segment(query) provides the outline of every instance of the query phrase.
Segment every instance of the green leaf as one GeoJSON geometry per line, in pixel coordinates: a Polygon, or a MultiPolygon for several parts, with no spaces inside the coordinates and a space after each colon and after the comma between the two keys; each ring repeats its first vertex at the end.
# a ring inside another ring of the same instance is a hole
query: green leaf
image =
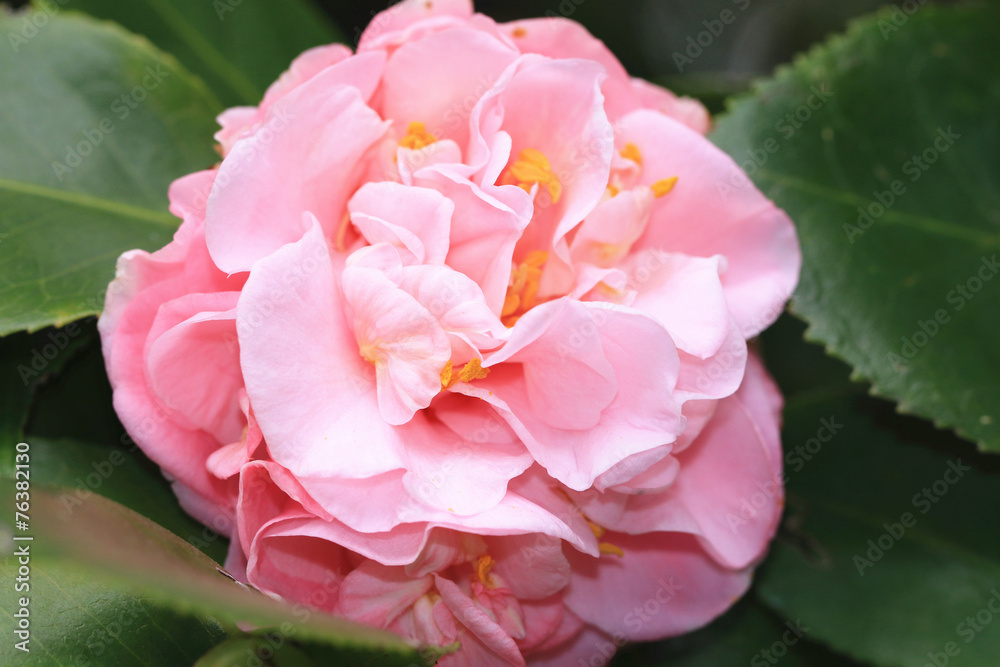
{"type": "MultiPolygon", "coordinates": [[[[19,598],[27,596],[29,601],[30,640],[26,646],[31,651],[26,653],[16,648],[14,643],[22,641],[10,631],[0,647],[0,660],[3,664],[48,667],[55,665],[100,665],[104,667],[173,667],[190,664],[205,650],[226,637],[226,631],[214,620],[181,615],[140,595],[95,581],[86,574],[31,562],[28,592],[15,592],[13,584],[4,587],[0,599],[7,626],[16,627],[17,620],[12,617],[20,609],[19,598]]],[[[0,568],[5,581],[14,582],[17,577],[17,558],[9,557],[0,568]]]]}
{"type": "Polygon", "coordinates": [[[782,622],[749,595],[723,616],[704,629],[663,642],[640,644],[623,649],[612,662],[612,667],[642,666],[647,667],[738,667],[772,665],[778,662],[784,667],[830,667],[855,663],[836,657],[817,646],[809,642],[809,633],[795,619],[782,622]]]}
{"type": "MultiPolygon", "coordinates": [[[[21,608],[19,599],[27,597],[30,640],[25,646],[29,653],[16,648],[15,642],[23,641],[10,630],[0,645],[0,664],[35,667],[99,665],[103,667],[174,667],[191,664],[201,653],[227,636],[225,630],[214,620],[181,615],[131,591],[97,582],[86,574],[36,562],[33,555],[29,562],[30,572],[23,583],[31,587],[28,591],[15,592],[14,583],[18,576],[18,558],[12,556],[4,560],[0,574],[9,585],[3,586],[0,598],[5,625],[13,630],[19,621],[13,617],[21,608]]],[[[17,542],[15,548],[27,544],[34,551],[32,542],[17,542]]]]}
{"type": "Polygon", "coordinates": [[[0,339],[0,384],[4,398],[0,406],[0,473],[12,474],[14,445],[23,439],[23,433],[33,395],[54,375],[60,372],[69,360],[83,347],[93,340],[94,330],[85,323],[73,323],[63,329],[56,329],[30,334],[22,332],[0,339]]]}
{"type": "Polygon", "coordinates": [[[68,14],[48,17],[42,27],[27,31],[30,15],[0,13],[0,34],[22,36],[23,42],[5,38],[0,46],[0,335],[65,322],[99,312],[119,253],[133,248],[156,249],[169,241],[179,221],[167,212],[167,189],[172,179],[212,165],[218,159],[211,151],[217,102],[199,81],[184,71],[173,59],[153,49],[148,43],[111,25],[68,14]]]}
{"type": "Polygon", "coordinates": [[[32,481],[62,487],[58,500],[63,512],[72,517],[95,493],[120,503],[151,520],[199,548],[220,564],[225,559],[228,540],[219,533],[228,534],[232,527],[230,518],[222,516],[217,530],[204,526],[189,516],[180,506],[169,484],[156,466],[143,457],[135,447],[111,446],[71,440],[51,440],[31,436],[28,440],[32,481]]]}
{"type": "Polygon", "coordinates": [[[35,391],[25,431],[26,438],[40,437],[55,439],[65,438],[89,442],[109,444],[115,443],[130,444],[113,407],[112,392],[106,372],[99,339],[95,330],[93,339],[81,349],[59,374],[50,378],[35,391]]]}
{"type": "Polygon", "coordinates": [[[987,608],[1000,609],[1000,538],[988,511],[1000,493],[1000,465],[955,438],[920,421],[895,414],[891,405],[878,399],[817,389],[799,394],[787,403],[784,433],[787,506],[783,531],[758,577],[758,596],[781,617],[799,619],[810,629],[809,636],[855,658],[881,665],[922,667],[932,654],[947,657],[956,665],[993,667],[1000,652],[1000,616],[987,608]]]}
{"type": "MultiPolygon", "coordinates": [[[[1000,451],[1000,394],[995,387],[1000,372],[1000,347],[994,344],[1000,323],[1000,266],[995,264],[1000,248],[1000,161],[995,160],[1000,138],[1000,76],[995,64],[1000,57],[1000,10],[994,7],[937,8],[927,5],[909,17],[896,8],[864,20],[757,87],[754,95],[735,104],[712,136],[797,223],[803,247],[804,267],[792,309],[810,322],[809,336],[852,364],[858,376],[871,380],[874,392],[898,400],[901,411],[927,417],[979,443],[985,450],[1000,451]]],[[[743,186],[735,176],[718,181],[720,197],[743,186]]]]}
{"type": "Polygon", "coordinates": [[[253,661],[254,657],[261,661],[264,667],[319,667],[329,665],[348,665],[352,667],[418,667],[422,665],[433,665],[442,652],[429,650],[421,654],[421,659],[414,662],[414,655],[395,652],[324,645],[316,642],[296,643],[287,640],[282,634],[271,629],[231,639],[217,646],[198,661],[194,667],[230,667],[234,665],[245,665],[253,661]]]}
{"type": "Polygon", "coordinates": [[[210,559],[192,546],[163,528],[125,507],[98,495],[91,496],[68,512],[61,500],[62,490],[33,486],[31,490],[31,527],[35,564],[77,569],[99,580],[106,580],[180,612],[207,615],[228,623],[247,623],[258,627],[275,628],[288,640],[311,640],[338,646],[382,651],[405,656],[416,662],[418,654],[397,636],[294,605],[279,602],[236,582],[210,559]]]}
{"type": "Polygon", "coordinates": [[[231,667],[235,665],[255,664],[264,667],[317,667],[316,663],[306,654],[288,642],[277,632],[272,635],[249,635],[233,638],[216,646],[196,662],[192,667],[231,667]]]}
{"type": "Polygon", "coordinates": [[[255,105],[260,101],[267,86],[275,80],[301,52],[313,46],[344,41],[343,37],[316,6],[305,0],[138,0],[131,2],[116,0],[73,0],[73,7],[98,17],[116,21],[131,31],[144,35],[160,48],[175,55],[188,69],[202,77],[225,105],[255,105]]]}

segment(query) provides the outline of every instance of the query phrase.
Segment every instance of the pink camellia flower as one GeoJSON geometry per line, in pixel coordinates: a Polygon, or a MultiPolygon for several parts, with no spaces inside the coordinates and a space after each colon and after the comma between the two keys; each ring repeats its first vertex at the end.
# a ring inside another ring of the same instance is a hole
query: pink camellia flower
{"type": "Polygon", "coordinates": [[[155,253],[129,251],[120,260],[99,326],[117,411],[131,436],[170,478],[186,510],[232,538],[227,568],[267,593],[402,634],[418,644],[450,648],[441,665],[600,665],[625,641],[650,640],[692,631],[722,613],[745,591],[777,525],[782,505],[779,392],[746,342],[774,320],[796,283],[801,257],[791,221],[751,185],[721,188],[739,168],[704,137],[710,121],[700,104],[631,78],[602,44],[571,20],[544,19],[497,24],[461,0],[404,1],[375,17],[354,53],[339,44],[307,51],[267,92],[259,107],[231,109],[220,116],[221,165],[177,180],[170,190],[171,210],[183,221],[172,243],[155,253]]]}

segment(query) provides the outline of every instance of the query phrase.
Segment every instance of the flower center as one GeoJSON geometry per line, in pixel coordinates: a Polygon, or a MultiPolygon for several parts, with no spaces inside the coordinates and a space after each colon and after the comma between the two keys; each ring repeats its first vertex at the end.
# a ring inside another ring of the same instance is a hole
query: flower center
{"type": "Polygon", "coordinates": [[[490,573],[495,564],[494,559],[486,553],[476,560],[474,567],[473,581],[480,581],[486,588],[493,589],[497,586],[490,573]]]}
{"type": "Polygon", "coordinates": [[[557,203],[561,197],[562,191],[562,185],[553,171],[550,163],[546,156],[539,150],[531,148],[527,148],[520,151],[518,158],[505,173],[503,184],[510,184],[517,185],[529,193],[534,185],[545,186],[553,204],[557,203]]]}
{"type": "Polygon", "coordinates": [[[414,121],[409,124],[407,133],[399,142],[400,146],[408,149],[419,150],[438,141],[438,138],[429,132],[423,122],[414,121]]]}
{"type": "Polygon", "coordinates": [[[491,369],[482,367],[479,359],[475,358],[470,361],[457,373],[454,373],[453,362],[450,360],[446,363],[440,374],[442,389],[446,389],[458,382],[463,382],[468,383],[474,380],[483,379],[487,377],[491,369]]]}
{"type": "MultiPolygon", "coordinates": [[[[608,542],[599,542],[598,546],[600,554],[610,554],[622,557],[625,555],[624,551],[618,546],[608,542]]],[[[605,528],[588,519],[585,520],[596,538],[600,540],[606,532],[605,528]]]]}
{"type": "Polygon", "coordinates": [[[512,270],[511,277],[500,319],[507,328],[513,327],[521,316],[537,304],[536,298],[542,273],[542,269],[548,258],[548,252],[542,251],[532,251],[523,262],[512,270]]]}
{"type": "Polygon", "coordinates": [[[624,158],[631,160],[641,167],[643,163],[643,159],[639,148],[634,143],[628,142],[625,146],[619,153],[624,158]]]}
{"type": "MultiPolygon", "coordinates": [[[[649,185],[656,198],[660,198],[668,194],[672,191],[678,180],[677,176],[661,179],[649,185]]],[[[639,147],[630,141],[618,152],[622,157],[631,161],[641,170],[643,163],[643,157],[639,147]]],[[[616,197],[623,189],[628,189],[623,183],[630,178],[621,173],[613,170],[607,188],[607,192],[610,197],[616,197]]]]}

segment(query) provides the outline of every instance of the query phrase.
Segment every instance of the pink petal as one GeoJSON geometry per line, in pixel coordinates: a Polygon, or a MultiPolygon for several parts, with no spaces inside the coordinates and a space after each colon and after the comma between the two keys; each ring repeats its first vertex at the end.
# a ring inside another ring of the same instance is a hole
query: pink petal
{"type": "Polygon", "coordinates": [[[475,281],[481,288],[488,306],[497,316],[501,312],[510,276],[514,248],[531,216],[530,204],[525,193],[519,189],[512,199],[501,200],[459,175],[446,169],[424,169],[416,174],[416,184],[436,189],[456,205],[452,220],[450,246],[446,264],[475,281]]]}
{"type": "Polygon", "coordinates": [[[742,386],[734,396],[720,401],[713,417],[696,441],[677,457],[682,470],[672,486],[663,493],[632,497],[627,510],[615,529],[635,533],[651,530],[685,531],[699,535],[706,550],[719,562],[731,568],[747,567],[760,558],[774,534],[783,508],[784,494],[781,476],[781,454],[778,430],[781,404],[780,395],[760,363],[756,360],[750,364],[742,386]]]}
{"type": "Polygon", "coordinates": [[[645,230],[654,199],[650,189],[641,188],[634,191],[626,191],[599,204],[578,229],[569,248],[574,263],[584,262],[596,266],[608,268],[618,265],[645,230]]]}
{"type": "Polygon", "coordinates": [[[539,600],[555,595],[568,585],[570,578],[570,566],[562,552],[562,541],[542,533],[519,536],[507,536],[488,539],[488,551],[496,562],[493,572],[503,578],[505,586],[520,600],[539,600]]]}
{"type": "Polygon", "coordinates": [[[379,413],[373,367],[361,357],[351,324],[344,311],[346,304],[334,280],[332,259],[317,224],[297,242],[281,248],[257,263],[243,291],[237,310],[237,325],[247,392],[272,456],[300,479],[325,476],[366,478],[403,467],[399,454],[403,441],[392,426],[386,424],[379,413]]]}
{"type": "MultiPolygon", "coordinates": [[[[583,490],[592,487],[596,478],[630,456],[672,442],[684,427],[679,408],[672,397],[678,370],[678,360],[671,340],[661,326],[640,314],[608,304],[568,302],[573,310],[585,308],[593,318],[591,327],[562,330],[562,344],[588,346],[594,341],[599,342],[618,382],[614,400],[601,411],[598,424],[586,430],[566,430],[550,426],[551,417],[538,415],[538,407],[529,397],[526,367],[523,372],[510,364],[495,365],[489,377],[462,391],[491,403],[518,434],[534,457],[552,476],[572,489],[583,490]]],[[[554,395],[560,384],[575,397],[580,379],[571,374],[546,378],[554,395]]],[[[534,308],[517,323],[515,330],[538,310],[559,306],[557,301],[534,308]]]]}
{"type": "Polygon", "coordinates": [[[688,632],[706,624],[729,608],[749,588],[751,576],[750,570],[734,571],[721,566],[705,553],[693,536],[677,533],[647,533],[633,536],[609,532],[602,539],[624,550],[624,557],[607,555],[597,558],[571,552],[567,554],[573,570],[573,578],[565,597],[566,605],[582,619],[609,635],[635,641],[660,639],[688,632]]]}
{"type": "Polygon", "coordinates": [[[680,350],[680,367],[675,396],[686,404],[690,400],[716,399],[728,396],[735,392],[742,381],[748,353],[746,341],[734,318],[730,316],[724,341],[715,353],[704,359],[680,350]]]}
{"type": "Polygon", "coordinates": [[[601,412],[613,401],[618,389],[616,374],[605,356],[601,338],[597,333],[600,325],[593,319],[596,312],[577,302],[565,298],[536,307],[519,320],[505,346],[488,357],[485,365],[491,367],[504,362],[522,364],[524,371],[525,400],[532,406],[535,416],[549,427],[567,430],[584,430],[594,427],[601,419],[601,412]]]}
{"type": "Polygon", "coordinates": [[[239,348],[236,337],[235,308],[239,292],[222,292],[213,294],[191,294],[172,301],[161,307],[150,331],[146,359],[151,389],[178,424],[186,428],[204,430],[221,442],[237,441],[246,422],[238,401],[243,382],[239,364],[239,348]]]}
{"type": "Polygon", "coordinates": [[[411,496],[434,508],[461,516],[470,516],[482,513],[500,504],[506,495],[508,482],[533,464],[530,454],[491,409],[477,401],[457,394],[442,396],[433,406],[435,420],[422,429],[411,429],[406,453],[407,471],[402,481],[411,496]],[[459,428],[454,431],[445,424],[459,428]]]}
{"type": "MultiPolygon", "coordinates": [[[[470,664],[526,665],[514,640],[476,604],[451,581],[438,575],[434,575],[435,585],[443,600],[458,621],[468,629],[472,635],[495,655],[486,657],[490,658],[490,662],[478,662],[470,664]]],[[[462,640],[463,648],[462,653],[471,648],[467,638],[462,640]]]]}
{"type": "Polygon", "coordinates": [[[434,586],[434,579],[430,576],[413,578],[406,574],[402,568],[387,567],[368,561],[361,564],[344,579],[341,591],[340,606],[341,613],[354,620],[381,628],[388,626],[434,586]]]}
{"type": "Polygon", "coordinates": [[[409,123],[416,121],[424,123],[426,130],[438,139],[452,139],[461,147],[468,143],[470,114],[477,100],[490,89],[499,76],[518,55],[516,51],[488,33],[468,27],[455,27],[428,35],[422,39],[405,43],[394,52],[387,63],[383,83],[382,115],[392,121],[400,138],[406,133],[409,123]]]}
{"type": "MultiPolygon", "coordinates": [[[[535,217],[519,243],[515,258],[519,258],[534,250],[548,250],[557,246],[561,240],[593,210],[604,194],[608,182],[613,148],[613,133],[604,110],[604,99],[599,88],[606,75],[597,63],[584,60],[550,60],[530,55],[521,57],[515,66],[516,70],[505,85],[496,87],[495,98],[503,113],[502,129],[512,138],[511,161],[517,160],[522,149],[536,149],[545,155],[562,186],[561,196],[557,203],[543,187],[535,202],[535,217]]],[[[490,97],[484,96],[482,105],[491,105],[490,97]]]]}
{"type": "Polygon", "coordinates": [[[722,257],[702,258],[647,250],[630,257],[626,269],[630,277],[628,285],[638,292],[631,305],[662,323],[680,350],[703,359],[715,354],[726,340],[729,330],[730,316],[719,275],[725,271],[725,261],[722,257]]]}
{"type": "MultiPolygon", "coordinates": [[[[361,36],[358,47],[359,51],[377,48],[400,39],[400,33],[423,24],[439,24],[443,18],[467,19],[473,14],[472,0],[403,0],[374,16],[361,36]]],[[[461,24],[461,20],[447,23],[461,24]]]]}
{"type": "Polygon", "coordinates": [[[411,295],[437,319],[442,328],[450,334],[458,335],[479,350],[493,349],[507,336],[507,331],[496,314],[490,309],[480,287],[464,274],[445,266],[409,266],[401,269],[400,287],[411,295]]]}
{"type": "Polygon", "coordinates": [[[698,133],[704,135],[708,133],[711,128],[711,118],[707,109],[698,100],[687,97],[679,97],[670,91],[640,78],[633,78],[631,82],[632,88],[638,102],[639,107],[658,111],[674,119],[698,133]]]}
{"type": "Polygon", "coordinates": [[[428,188],[408,187],[393,182],[367,183],[355,193],[348,205],[353,223],[371,244],[386,242],[398,248],[404,248],[410,252],[419,264],[443,264],[448,252],[450,230],[454,204],[439,193],[428,188]]]}
{"type": "Polygon", "coordinates": [[[375,366],[379,412],[387,424],[398,425],[408,422],[417,411],[427,407],[441,389],[441,373],[451,356],[451,345],[447,336],[435,318],[409,294],[398,287],[380,271],[365,267],[348,265],[342,276],[344,297],[352,310],[356,340],[362,356],[375,366]]]}
{"type": "Polygon", "coordinates": [[[647,184],[677,175],[679,180],[674,189],[655,203],[649,226],[635,248],[653,248],[700,257],[725,256],[729,265],[721,279],[727,302],[745,338],[757,334],[776,319],[797,281],[801,256],[794,227],[790,219],[742,176],[738,187],[730,187],[730,181],[742,173],[732,160],[700,135],[677,122],[653,111],[636,111],[618,122],[619,141],[637,144],[644,156],[642,183],[647,184]]]}
{"type": "Polygon", "coordinates": [[[347,200],[357,187],[361,174],[358,165],[365,153],[385,133],[386,125],[364,102],[358,90],[350,86],[328,85],[327,78],[337,74],[332,67],[295,89],[271,107],[261,129],[237,143],[221,165],[207,206],[206,237],[211,255],[221,269],[228,272],[246,271],[259,259],[267,256],[283,245],[297,240],[308,230],[303,221],[303,212],[309,211],[319,220],[325,233],[332,236],[343,216],[347,200]]]}
{"type": "Polygon", "coordinates": [[[631,87],[630,79],[624,67],[603,42],[590,34],[584,26],[575,21],[560,17],[551,17],[516,21],[501,26],[505,33],[509,35],[522,53],[537,53],[551,58],[564,59],[575,58],[595,61],[605,68],[607,75],[601,89],[606,101],[606,110],[612,120],[638,107],[636,96],[631,87]]]}
{"type": "Polygon", "coordinates": [[[591,626],[584,626],[577,616],[567,609],[563,616],[572,619],[568,627],[573,632],[556,634],[564,640],[560,642],[547,642],[540,650],[531,652],[527,659],[531,667],[564,667],[568,665],[592,667],[602,667],[610,662],[619,647],[608,635],[591,626]]]}

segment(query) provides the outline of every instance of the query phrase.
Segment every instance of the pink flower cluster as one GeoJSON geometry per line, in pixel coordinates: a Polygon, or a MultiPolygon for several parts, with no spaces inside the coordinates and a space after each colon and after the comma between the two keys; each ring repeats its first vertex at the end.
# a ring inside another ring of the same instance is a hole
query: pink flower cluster
{"type": "Polygon", "coordinates": [[[440,665],[601,665],[625,641],[656,639],[690,631],[724,612],[747,588],[781,513],[780,394],[745,342],[774,320],[797,281],[801,254],[790,219],[751,185],[719,191],[739,168],[704,137],[710,120],[701,105],[630,77],[603,44],[568,19],[538,19],[498,25],[462,0],[406,0],[374,18],[355,52],[336,44],[303,53],[254,108],[231,108],[220,117],[221,165],[180,179],[170,189],[171,210],[183,221],[171,244],[153,253],[125,252],[99,324],[116,408],[132,437],[171,479],[185,509],[211,526],[221,516],[233,521],[228,569],[264,592],[404,635],[422,645],[459,646],[440,665]]]}

